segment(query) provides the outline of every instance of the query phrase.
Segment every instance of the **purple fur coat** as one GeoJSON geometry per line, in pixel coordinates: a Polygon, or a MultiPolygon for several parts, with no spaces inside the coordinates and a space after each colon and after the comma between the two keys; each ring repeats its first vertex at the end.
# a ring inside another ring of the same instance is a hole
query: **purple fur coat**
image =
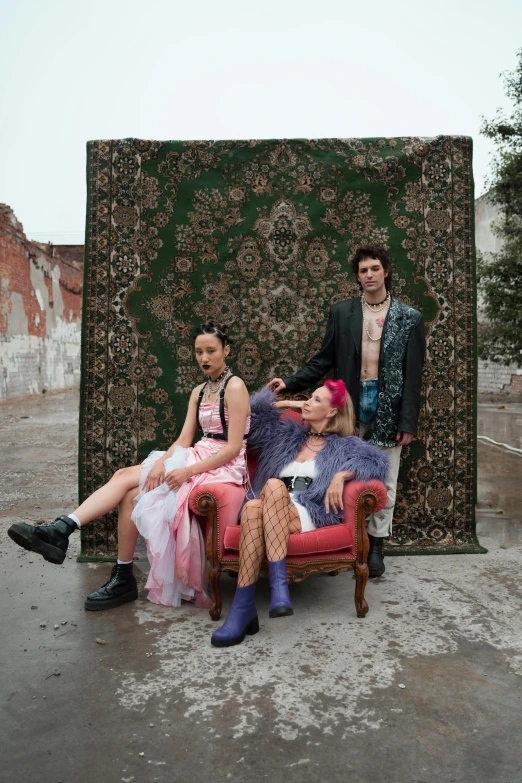
{"type": "MultiPolygon", "coordinates": [[[[388,458],[374,446],[356,436],[341,437],[332,433],[326,436],[326,445],[316,456],[317,477],[306,491],[296,493],[296,500],[307,508],[316,526],[320,527],[341,523],[341,518],[331,512],[326,514],[324,502],[327,489],[334,475],[340,471],[348,471],[354,474],[356,480],[376,479],[385,482],[389,468],[388,458]]],[[[251,420],[248,443],[260,453],[258,467],[252,482],[252,488],[257,498],[267,479],[277,477],[282,469],[297,457],[307,437],[308,427],[290,419],[281,420],[282,410],[274,408],[272,404],[277,396],[266,387],[251,398],[251,420]]]]}

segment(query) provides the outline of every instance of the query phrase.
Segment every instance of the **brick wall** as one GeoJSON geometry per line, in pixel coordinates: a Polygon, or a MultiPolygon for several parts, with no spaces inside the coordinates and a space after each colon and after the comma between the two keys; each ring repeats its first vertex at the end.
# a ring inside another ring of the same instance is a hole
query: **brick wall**
{"type": "Polygon", "coordinates": [[[32,242],[25,235],[22,225],[8,206],[0,204],[0,401],[32,394],[78,386],[80,378],[80,351],[82,264],[78,262],[84,252],[78,245],[75,251],[69,245],[62,258],[59,248],[32,242]]]}

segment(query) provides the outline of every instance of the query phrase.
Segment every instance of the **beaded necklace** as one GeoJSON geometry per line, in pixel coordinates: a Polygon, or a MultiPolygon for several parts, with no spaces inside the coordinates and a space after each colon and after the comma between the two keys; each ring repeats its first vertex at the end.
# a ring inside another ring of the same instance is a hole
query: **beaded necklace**
{"type": "Polygon", "coordinates": [[[369,308],[373,312],[379,312],[385,308],[389,304],[390,298],[390,294],[389,291],[386,297],[382,302],[373,305],[367,302],[363,294],[361,294],[362,311],[362,315],[363,325],[366,333],[370,341],[375,342],[381,341],[382,333],[377,337],[372,337],[368,328],[367,322],[365,316],[365,306],[369,308]]]}
{"type": "Polygon", "coordinates": [[[368,307],[372,312],[378,312],[383,309],[389,303],[390,299],[390,292],[388,292],[385,298],[381,302],[377,303],[369,303],[365,298],[363,292],[361,295],[363,310],[364,312],[364,306],[368,307]]]}

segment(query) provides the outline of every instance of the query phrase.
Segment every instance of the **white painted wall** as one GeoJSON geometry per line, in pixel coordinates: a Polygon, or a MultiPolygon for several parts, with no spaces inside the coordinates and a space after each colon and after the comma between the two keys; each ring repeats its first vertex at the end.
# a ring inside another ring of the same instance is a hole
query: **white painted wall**
{"type": "Polygon", "coordinates": [[[8,292],[7,323],[6,334],[0,334],[0,401],[40,393],[78,386],[80,381],[81,319],[72,320],[72,311],[65,309],[60,282],[60,266],[55,259],[48,258],[43,252],[36,257],[36,264],[29,258],[25,257],[32,289],[28,294],[36,300],[31,309],[20,292],[10,291],[10,281],[5,279],[1,281],[4,292],[8,292]],[[37,328],[45,317],[45,336],[29,334],[29,317],[37,328]],[[45,281],[46,275],[52,282],[52,307],[49,300],[49,291],[45,281]],[[28,314],[27,310],[32,310],[32,315],[28,314]]]}
{"type": "Polygon", "coordinates": [[[78,386],[80,382],[80,337],[78,324],[62,324],[60,328],[61,335],[55,334],[49,338],[42,338],[25,334],[11,335],[0,335],[0,401],[23,396],[78,386]]]}

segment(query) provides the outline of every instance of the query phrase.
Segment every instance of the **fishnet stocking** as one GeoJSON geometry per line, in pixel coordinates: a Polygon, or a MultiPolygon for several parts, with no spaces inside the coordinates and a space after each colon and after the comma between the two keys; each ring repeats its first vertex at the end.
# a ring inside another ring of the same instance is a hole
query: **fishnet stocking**
{"type": "Polygon", "coordinates": [[[263,525],[267,557],[269,561],[278,561],[286,558],[289,534],[300,529],[299,515],[296,508],[291,502],[287,488],[280,479],[269,479],[263,488],[260,497],[262,501],[263,525]]]}
{"type": "Polygon", "coordinates": [[[263,532],[263,523],[262,502],[260,498],[246,503],[242,511],[240,522],[241,526],[240,539],[240,567],[238,577],[238,587],[244,587],[249,586],[257,581],[265,549],[265,542],[263,532]]]}

